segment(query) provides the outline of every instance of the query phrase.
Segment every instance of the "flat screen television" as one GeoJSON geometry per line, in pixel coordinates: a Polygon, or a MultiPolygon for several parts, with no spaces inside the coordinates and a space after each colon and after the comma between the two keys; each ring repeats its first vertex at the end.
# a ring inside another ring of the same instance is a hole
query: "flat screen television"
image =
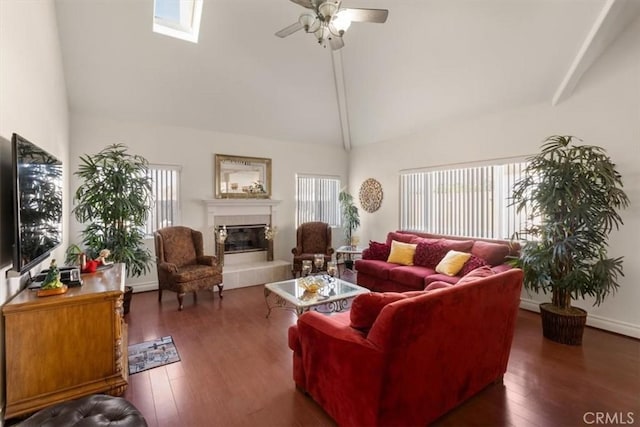
{"type": "Polygon", "coordinates": [[[13,193],[14,204],[14,230],[13,269],[21,273],[28,271],[47,257],[53,249],[60,245],[62,241],[63,174],[62,163],[55,157],[19,135],[14,133],[12,137],[12,172],[15,185],[13,193]]]}

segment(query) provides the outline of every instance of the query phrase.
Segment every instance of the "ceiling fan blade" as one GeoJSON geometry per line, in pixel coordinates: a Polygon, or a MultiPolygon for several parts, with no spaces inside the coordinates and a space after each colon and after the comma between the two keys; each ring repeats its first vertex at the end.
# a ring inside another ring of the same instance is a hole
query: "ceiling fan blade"
{"type": "Polygon", "coordinates": [[[352,22],[363,22],[382,23],[386,22],[388,15],[388,10],[384,9],[376,9],[354,8],[347,8],[343,10],[348,11],[348,16],[352,22]]]}
{"type": "Polygon", "coordinates": [[[305,8],[312,9],[314,9],[314,7],[312,3],[312,0],[291,0],[292,2],[297,4],[305,8]]]}
{"type": "Polygon", "coordinates": [[[337,36],[333,36],[329,39],[329,43],[332,50],[338,50],[344,47],[344,42],[342,37],[337,36]]]}
{"type": "Polygon", "coordinates": [[[302,23],[297,22],[295,23],[290,25],[286,27],[275,33],[276,36],[283,38],[297,31],[301,30],[303,27],[302,23]]]}

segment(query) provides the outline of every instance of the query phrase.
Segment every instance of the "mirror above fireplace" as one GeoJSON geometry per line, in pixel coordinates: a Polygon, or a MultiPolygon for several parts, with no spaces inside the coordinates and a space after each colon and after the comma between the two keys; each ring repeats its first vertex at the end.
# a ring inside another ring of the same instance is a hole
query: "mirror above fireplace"
{"type": "Polygon", "coordinates": [[[271,197],[271,159],[263,158],[215,154],[215,198],[265,198],[267,199],[271,197]]]}

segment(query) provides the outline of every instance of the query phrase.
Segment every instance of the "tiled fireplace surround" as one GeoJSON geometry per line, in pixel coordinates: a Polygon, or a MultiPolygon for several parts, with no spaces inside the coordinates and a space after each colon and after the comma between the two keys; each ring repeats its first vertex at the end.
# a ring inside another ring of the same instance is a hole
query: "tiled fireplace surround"
{"type": "MultiPolygon", "coordinates": [[[[215,234],[216,226],[227,225],[274,224],[280,200],[262,199],[208,199],[204,201],[207,221],[206,231],[204,235],[205,253],[216,253],[215,234]]],[[[263,251],[232,254],[224,254],[223,279],[224,289],[230,289],[267,283],[276,281],[285,280],[290,277],[290,262],[281,260],[267,261],[267,252],[263,251]]]]}

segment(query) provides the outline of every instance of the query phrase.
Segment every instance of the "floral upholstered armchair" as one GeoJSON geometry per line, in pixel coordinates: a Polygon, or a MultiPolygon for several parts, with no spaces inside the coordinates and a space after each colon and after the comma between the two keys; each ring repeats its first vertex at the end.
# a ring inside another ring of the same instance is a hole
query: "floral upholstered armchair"
{"type": "Polygon", "coordinates": [[[194,292],[194,302],[197,301],[197,291],[203,289],[213,290],[214,285],[218,287],[220,299],[222,296],[223,285],[222,268],[215,256],[203,256],[203,237],[201,232],[182,226],[174,226],[157,230],[154,234],[159,290],[159,301],[161,301],[163,289],[177,292],[179,310],[183,310],[183,298],[186,292],[194,292]]]}
{"type": "Polygon", "coordinates": [[[324,254],[325,264],[331,260],[334,250],[331,246],[332,234],[329,224],[322,222],[308,222],[300,225],[297,230],[296,235],[296,247],[292,249],[293,259],[293,264],[292,273],[295,278],[302,271],[302,260],[309,260],[313,261],[315,254],[324,254]]]}

